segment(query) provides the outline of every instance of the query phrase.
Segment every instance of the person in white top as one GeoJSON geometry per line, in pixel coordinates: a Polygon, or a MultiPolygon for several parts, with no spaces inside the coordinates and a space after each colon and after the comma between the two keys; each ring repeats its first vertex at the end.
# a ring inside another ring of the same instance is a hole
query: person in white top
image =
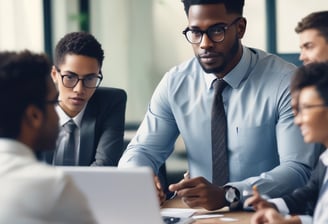
{"type": "Polygon", "coordinates": [[[45,54],[36,54],[26,50],[22,52],[0,52],[0,169],[0,223],[31,224],[59,223],[63,224],[67,223],[96,223],[93,215],[84,196],[77,188],[72,179],[59,170],[37,161],[35,153],[42,149],[53,148],[58,134],[58,117],[54,107],[58,102],[58,93],[50,77],[51,65],[45,54]]]}

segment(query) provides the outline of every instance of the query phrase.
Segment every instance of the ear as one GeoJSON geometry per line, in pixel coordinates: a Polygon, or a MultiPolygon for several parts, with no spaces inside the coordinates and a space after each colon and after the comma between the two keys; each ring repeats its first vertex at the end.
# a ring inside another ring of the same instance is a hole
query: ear
{"type": "Polygon", "coordinates": [[[242,39],[245,33],[246,29],[247,22],[246,18],[242,17],[238,23],[238,27],[237,25],[238,30],[238,34],[237,34],[239,39],[242,39]]]}
{"type": "Polygon", "coordinates": [[[57,71],[55,66],[53,64],[51,72],[51,77],[56,86],[57,86],[58,80],[57,71]]]}
{"type": "Polygon", "coordinates": [[[33,105],[29,105],[26,109],[24,119],[24,123],[31,129],[35,130],[40,128],[41,127],[44,120],[44,112],[35,106],[33,105]]]}

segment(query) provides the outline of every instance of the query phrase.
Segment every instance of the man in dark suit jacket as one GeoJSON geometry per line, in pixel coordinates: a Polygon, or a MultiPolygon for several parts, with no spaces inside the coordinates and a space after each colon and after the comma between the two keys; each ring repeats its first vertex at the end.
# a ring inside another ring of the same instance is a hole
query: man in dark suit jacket
{"type": "MultiPolygon", "coordinates": [[[[124,90],[115,88],[99,87],[89,101],[86,108],[81,122],[80,141],[80,151],[76,165],[83,166],[95,165],[98,166],[116,166],[123,152],[123,140],[125,117],[125,112],[127,96],[124,90]]],[[[54,153],[55,151],[44,153],[43,158],[47,163],[53,164],[54,153]]]]}
{"type": "Polygon", "coordinates": [[[59,121],[61,129],[57,141],[57,147],[53,152],[45,155],[41,155],[41,158],[54,165],[87,166],[93,165],[98,166],[116,166],[123,152],[123,144],[126,102],[127,98],[125,91],[121,89],[100,87],[102,88],[98,88],[103,78],[101,70],[104,57],[104,53],[99,42],[91,34],[84,32],[73,32],[65,35],[58,43],[55,50],[55,59],[51,74],[52,79],[56,85],[59,93],[59,103],[56,109],[59,117],[59,121]]]}

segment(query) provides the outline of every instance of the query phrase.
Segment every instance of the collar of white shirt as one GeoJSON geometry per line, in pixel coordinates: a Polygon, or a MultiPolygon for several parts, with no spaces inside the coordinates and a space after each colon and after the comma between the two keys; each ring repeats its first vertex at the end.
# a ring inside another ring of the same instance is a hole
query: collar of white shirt
{"type": "Polygon", "coordinates": [[[86,107],[87,103],[83,108],[76,116],[72,118],[67,115],[59,105],[56,106],[56,110],[59,117],[59,124],[61,127],[71,119],[74,121],[78,128],[80,128],[81,123],[86,107]]]}

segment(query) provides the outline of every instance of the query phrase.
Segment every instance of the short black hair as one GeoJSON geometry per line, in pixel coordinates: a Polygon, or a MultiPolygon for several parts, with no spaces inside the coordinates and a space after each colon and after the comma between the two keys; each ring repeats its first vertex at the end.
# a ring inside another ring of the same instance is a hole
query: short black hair
{"type": "Polygon", "coordinates": [[[319,12],[314,12],[310,14],[305,17],[299,22],[298,23],[295,29],[295,32],[299,34],[306,30],[311,29],[316,29],[325,39],[328,44],[328,11],[317,11],[319,12]]]}
{"type": "Polygon", "coordinates": [[[0,52],[0,103],[1,107],[0,112],[0,137],[3,137],[16,139],[20,133],[21,122],[27,107],[32,104],[44,111],[46,104],[46,100],[48,92],[48,83],[50,79],[51,64],[48,58],[45,54],[37,54],[26,50],[21,52],[7,51],[0,52]]]}
{"type": "Polygon", "coordinates": [[[315,62],[302,66],[297,69],[293,77],[291,84],[291,92],[297,92],[301,91],[304,87],[314,86],[316,89],[321,98],[323,99],[325,104],[328,105],[328,63],[326,62],[315,62]]]}
{"type": "Polygon", "coordinates": [[[55,64],[57,67],[64,62],[65,56],[68,54],[73,54],[87,56],[93,58],[95,58],[98,62],[101,69],[104,58],[104,52],[101,45],[93,35],[87,32],[82,31],[80,32],[72,32],[67,34],[59,40],[56,46],[55,51],[55,64]]]}
{"type": "Polygon", "coordinates": [[[244,0],[182,0],[182,1],[184,5],[184,9],[187,16],[191,5],[195,5],[214,4],[224,4],[226,9],[228,13],[236,13],[240,15],[243,15],[244,0]]]}

